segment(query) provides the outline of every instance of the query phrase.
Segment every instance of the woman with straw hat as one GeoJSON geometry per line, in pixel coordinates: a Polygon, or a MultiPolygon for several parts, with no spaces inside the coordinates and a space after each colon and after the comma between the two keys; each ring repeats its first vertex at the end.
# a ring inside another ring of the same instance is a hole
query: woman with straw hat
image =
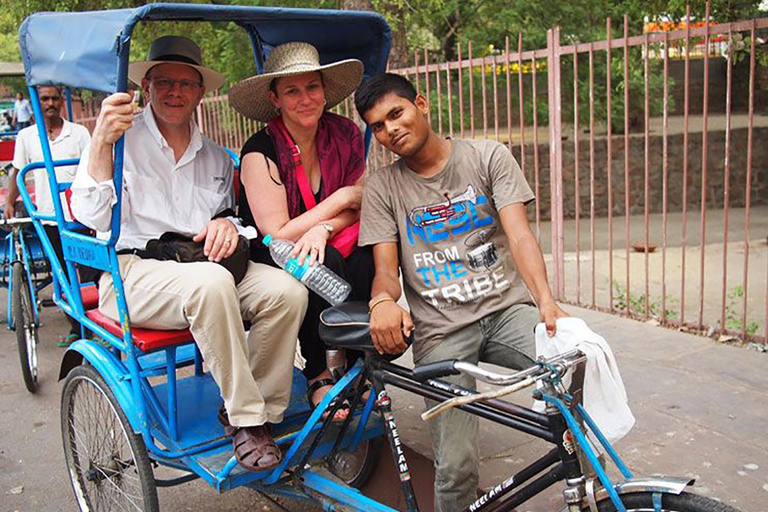
{"type": "MultiPolygon", "coordinates": [[[[307,258],[311,264],[324,263],[352,285],[350,300],[368,300],[373,276],[373,259],[370,250],[356,247],[365,160],[363,140],[359,128],[351,120],[326,111],[342,101],[356,89],[362,79],[363,63],[353,59],[321,65],[317,50],[307,43],[293,42],[275,47],[267,57],[263,74],[251,77],[233,86],[229,95],[231,106],[245,116],[268,124],[246,142],[241,152],[239,212],[245,224],[255,226],[262,235],[295,242],[294,254],[298,256],[300,265],[307,258]]],[[[308,309],[299,333],[301,351],[307,362],[304,373],[308,381],[308,400],[311,406],[318,404],[333,383],[326,361],[326,348],[318,334],[319,314],[330,305],[311,291],[308,309]]],[[[275,265],[262,243],[253,242],[250,255],[254,261],[275,265]]],[[[342,421],[348,413],[348,406],[341,406],[333,421],[342,421]]]]}

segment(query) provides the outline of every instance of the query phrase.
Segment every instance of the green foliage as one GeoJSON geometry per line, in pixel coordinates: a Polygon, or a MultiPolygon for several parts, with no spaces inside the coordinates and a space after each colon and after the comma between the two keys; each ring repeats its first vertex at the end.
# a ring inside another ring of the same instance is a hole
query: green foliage
{"type": "MultiPolygon", "coordinates": [[[[744,296],[744,290],[740,284],[727,291],[726,295],[728,302],[726,305],[726,318],[725,329],[735,331],[741,331],[743,326],[742,319],[742,315],[738,312],[741,308],[741,303],[744,296]]],[[[757,322],[748,320],[745,329],[746,335],[754,335],[757,331],[759,327],[757,322]]]]}
{"type": "MultiPolygon", "coordinates": [[[[614,280],[612,286],[614,291],[613,298],[613,307],[618,310],[627,312],[633,315],[646,315],[646,295],[628,292],[625,286],[614,280]]],[[[660,318],[662,306],[661,299],[648,299],[648,315],[655,318],[660,318]]],[[[678,315],[676,311],[667,309],[664,316],[669,319],[677,318],[678,315]]],[[[671,306],[678,303],[677,299],[668,296],[666,300],[667,305],[671,306]]]]}
{"type": "MultiPolygon", "coordinates": [[[[226,75],[230,84],[249,76],[254,73],[253,55],[247,34],[233,23],[220,23],[147,22],[139,25],[134,32],[131,43],[132,60],[141,60],[146,56],[150,42],[158,36],[170,34],[182,34],[194,40],[201,46],[205,63],[226,75]]],[[[17,30],[21,21],[31,13],[41,11],[83,11],[143,6],[146,2],[139,0],[4,0],[4,8],[0,14],[0,60],[19,61],[20,57],[18,49],[17,30]]],[[[334,8],[338,6],[338,2],[329,0],[314,2],[307,0],[265,0],[261,1],[247,0],[185,0],[189,3],[207,3],[295,7],[334,8]]]]}
{"type": "MultiPolygon", "coordinates": [[[[475,48],[504,48],[505,38],[510,35],[515,51],[518,34],[522,34],[525,49],[545,48],[547,30],[558,25],[561,29],[561,44],[569,44],[601,40],[606,38],[606,18],[611,17],[612,38],[623,36],[623,16],[627,15],[629,36],[642,33],[644,20],[666,19],[679,20],[684,16],[687,0],[574,0],[570,2],[552,2],[547,0],[373,0],[373,8],[385,16],[396,34],[404,23],[410,53],[417,48],[427,48],[449,61],[455,58],[457,44],[473,41],[475,48]]],[[[161,33],[182,32],[200,43],[207,62],[212,63],[227,76],[230,83],[248,76],[254,68],[248,37],[232,24],[223,23],[178,25],[162,23],[140,25],[132,42],[134,59],[141,58],[152,38],[161,33]]],[[[144,0],[4,0],[0,18],[0,60],[18,61],[17,29],[22,20],[31,13],[39,11],[79,11],[142,6],[144,0]]],[[[711,0],[711,18],[718,22],[747,19],[756,15],[760,0],[711,0]]],[[[344,0],[186,0],[198,3],[205,3],[324,8],[338,8],[344,6],[344,0]]],[[[630,63],[630,92],[642,90],[642,60],[633,57],[630,63]]],[[[622,72],[614,77],[613,97],[616,101],[612,116],[619,112],[619,125],[623,125],[623,94],[619,94],[622,72]]],[[[656,99],[651,112],[659,112],[658,69],[653,69],[651,96],[656,99]]],[[[699,20],[704,18],[704,0],[690,0],[692,15],[699,20]]],[[[599,74],[605,79],[605,59],[595,59],[596,85],[599,74]]],[[[595,106],[604,105],[605,92],[596,87],[595,106]]],[[[615,51],[614,74],[620,62],[619,51],[615,51]]],[[[586,94],[580,84],[580,95],[586,94]]]]}

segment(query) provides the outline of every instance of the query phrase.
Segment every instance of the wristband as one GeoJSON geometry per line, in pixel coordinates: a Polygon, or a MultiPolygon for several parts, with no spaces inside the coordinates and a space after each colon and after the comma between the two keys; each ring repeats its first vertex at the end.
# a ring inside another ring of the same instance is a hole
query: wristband
{"type": "Polygon", "coordinates": [[[384,302],[390,301],[395,302],[397,302],[392,297],[386,296],[375,300],[372,304],[369,305],[369,314],[372,313],[373,309],[378,305],[384,302]]]}

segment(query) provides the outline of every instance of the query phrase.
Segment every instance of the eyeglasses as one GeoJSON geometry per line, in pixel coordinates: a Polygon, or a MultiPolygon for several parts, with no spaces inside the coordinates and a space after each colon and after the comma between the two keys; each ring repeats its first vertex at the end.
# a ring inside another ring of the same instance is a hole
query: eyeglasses
{"type": "Polygon", "coordinates": [[[185,93],[189,93],[196,92],[203,85],[199,82],[184,79],[180,80],[176,80],[160,77],[153,77],[149,79],[154,83],[155,88],[159,91],[164,92],[173,89],[176,84],[179,84],[181,91],[185,93]]]}

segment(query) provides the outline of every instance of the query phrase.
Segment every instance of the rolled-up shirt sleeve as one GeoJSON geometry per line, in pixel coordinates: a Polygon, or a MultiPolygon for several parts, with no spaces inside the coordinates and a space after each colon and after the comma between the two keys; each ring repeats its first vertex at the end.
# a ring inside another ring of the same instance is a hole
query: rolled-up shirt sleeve
{"type": "Polygon", "coordinates": [[[112,207],[117,203],[114,181],[110,180],[98,183],[88,172],[89,158],[89,146],[83,152],[72,186],[71,208],[75,218],[84,225],[101,232],[108,232],[111,227],[111,217],[112,207]]]}

